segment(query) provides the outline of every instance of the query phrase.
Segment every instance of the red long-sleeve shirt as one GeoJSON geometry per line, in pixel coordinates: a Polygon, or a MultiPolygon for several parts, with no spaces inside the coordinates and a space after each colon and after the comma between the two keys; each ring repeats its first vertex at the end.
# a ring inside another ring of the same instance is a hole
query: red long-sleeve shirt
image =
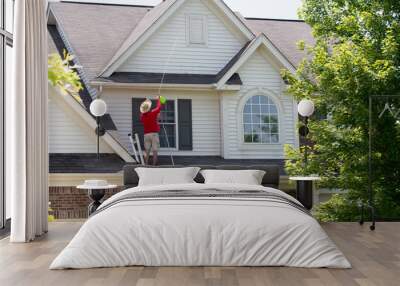
{"type": "Polygon", "coordinates": [[[161,110],[161,105],[162,107],[160,100],[159,101],[158,99],[156,108],[146,113],[142,114],[141,113],[140,120],[144,127],[144,134],[153,133],[159,133],[160,129],[160,127],[158,123],[158,115],[160,114],[161,110]]]}

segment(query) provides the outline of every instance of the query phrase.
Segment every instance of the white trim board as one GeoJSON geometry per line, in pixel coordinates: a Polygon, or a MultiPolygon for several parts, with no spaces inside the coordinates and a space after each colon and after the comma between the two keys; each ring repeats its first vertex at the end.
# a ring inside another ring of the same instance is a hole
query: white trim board
{"type": "MultiPolygon", "coordinates": [[[[62,95],[57,89],[50,85],[49,84],[49,89],[52,89],[66,104],[70,108],[77,113],[92,130],[95,130],[97,126],[96,121],[93,117],[89,115],[82,105],[75,100],[72,96],[66,95],[62,95]]],[[[105,141],[115,152],[118,155],[126,162],[132,163],[135,162],[133,158],[125,148],[107,132],[101,139],[105,141]]]]}

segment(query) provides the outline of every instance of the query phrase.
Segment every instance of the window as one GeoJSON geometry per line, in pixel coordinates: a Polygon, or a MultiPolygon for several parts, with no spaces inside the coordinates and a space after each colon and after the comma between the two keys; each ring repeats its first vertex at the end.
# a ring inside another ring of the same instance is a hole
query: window
{"type": "Polygon", "coordinates": [[[9,203],[10,195],[5,193],[4,182],[4,159],[5,149],[4,151],[5,131],[4,112],[6,95],[8,95],[11,91],[12,58],[13,34],[12,36],[13,28],[14,0],[0,0],[0,75],[0,229],[5,227],[6,219],[10,217],[10,212],[9,203]]]}
{"type": "Polygon", "coordinates": [[[189,15],[188,14],[186,23],[187,29],[187,39],[188,45],[206,45],[208,36],[207,33],[207,25],[206,16],[198,15],[189,15]]]}
{"type": "Polygon", "coordinates": [[[244,139],[244,143],[253,143],[264,144],[279,143],[279,120],[277,107],[269,97],[260,95],[257,95],[250,98],[246,103],[244,107],[243,116],[244,139]]]}
{"type": "Polygon", "coordinates": [[[177,136],[176,135],[176,130],[177,126],[176,119],[176,102],[173,100],[168,100],[166,104],[163,106],[160,117],[160,125],[161,129],[159,135],[160,133],[160,148],[176,148],[177,144],[176,143],[177,136]],[[168,142],[167,140],[168,137],[168,142]]]}

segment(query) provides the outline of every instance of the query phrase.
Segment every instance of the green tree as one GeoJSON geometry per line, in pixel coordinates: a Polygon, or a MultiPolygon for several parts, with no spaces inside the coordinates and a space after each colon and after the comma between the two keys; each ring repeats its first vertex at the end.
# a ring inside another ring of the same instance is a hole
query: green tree
{"type": "Polygon", "coordinates": [[[81,100],[78,93],[83,89],[79,76],[76,71],[77,66],[71,66],[70,64],[75,57],[71,55],[64,51],[63,58],[57,53],[49,54],[48,61],[48,80],[50,84],[58,89],[63,95],[69,94],[73,96],[77,101],[81,102],[81,100]]]}
{"type": "MultiPolygon", "coordinates": [[[[289,84],[288,92],[299,99],[312,98],[315,102],[319,112],[328,115],[326,120],[312,119],[310,125],[310,139],[315,143],[310,161],[311,169],[318,172],[323,178],[323,185],[348,190],[348,194],[342,199],[335,198],[320,208],[319,212],[322,217],[332,220],[354,220],[354,215],[347,215],[350,209],[354,209],[354,202],[360,199],[366,202],[368,186],[368,104],[370,95],[400,94],[400,0],[304,0],[300,13],[301,17],[311,26],[316,43],[313,47],[306,47],[304,43],[299,43],[299,47],[308,53],[308,57],[300,65],[295,76],[285,71],[284,76],[289,84]]],[[[377,115],[383,108],[385,103],[384,99],[374,101],[373,145],[373,185],[375,192],[375,202],[379,217],[400,217],[400,119],[396,119],[388,113],[377,121],[377,115]]],[[[301,172],[301,167],[298,163],[299,154],[292,149],[286,152],[293,161],[288,161],[287,168],[290,173],[301,172]]],[[[394,107],[400,108],[400,100],[392,99],[390,104],[394,107]]]]}

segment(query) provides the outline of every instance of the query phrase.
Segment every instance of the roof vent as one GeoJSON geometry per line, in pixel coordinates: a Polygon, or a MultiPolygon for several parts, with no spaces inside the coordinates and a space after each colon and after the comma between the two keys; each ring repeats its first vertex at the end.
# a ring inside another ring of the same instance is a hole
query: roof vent
{"type": "Polygon", "coordinates": [[[206,45],[208,37],[207,32],[207,17],[202,15],[188,15],[186,21],[186,29],[187,37],[186,35],[188,45],[206,45]]]}

